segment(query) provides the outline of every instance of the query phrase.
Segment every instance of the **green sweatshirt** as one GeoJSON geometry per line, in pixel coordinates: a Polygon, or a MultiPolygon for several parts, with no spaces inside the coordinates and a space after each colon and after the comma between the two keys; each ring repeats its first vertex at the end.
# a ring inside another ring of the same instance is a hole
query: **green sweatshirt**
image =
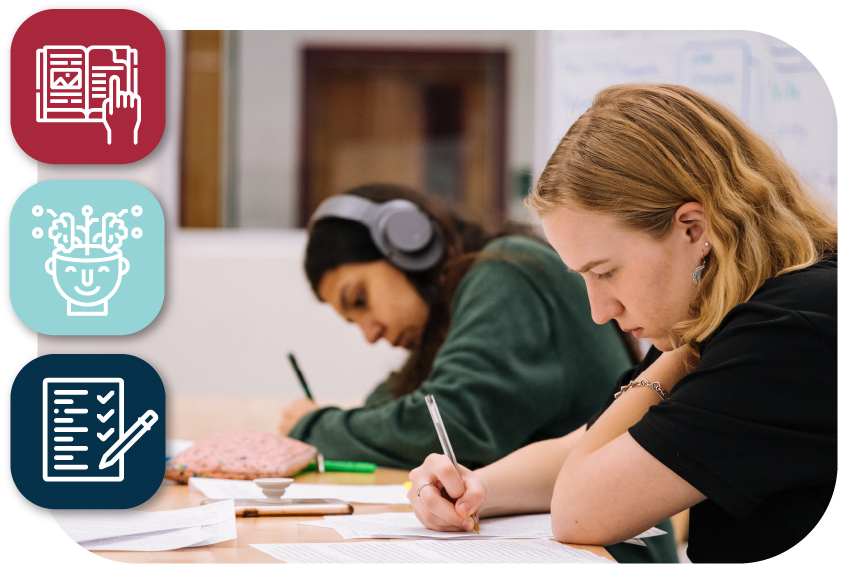
{"type": "MultiPolygon", "coordinates": [[[[490,464],[532,442],[563,436],[583,425],[613,391],[618,377],[631,363],[614,326],[594,324],[582,277],[569,272],[554,250],[537,241],[523,237],[504,237],[489,244],[483,252],[494,257],[480,259],[462,279],[453,298],[450,325],[445,342],[437,352],[430,375],[415,392],[394,400],[390,395],[391,376],[374,390],[361,408],[346,410],[333,407],[319,409],[303,417],[289,435],[317,447],[327,459],[372,462],[382,466],[410,469],[420,465],[428,454],[442,452],[424,397],[433,393],[458,462],[472,469],[490,464]]],[[[629,547],[651,557],[651,561],[667,560],[643,547],[629,547]]],[[[670,545],[667,556],[677,560],[669,534],[661,544],[670,545]]],[[[660,544],[656,539],[648,539],[648,546],[660,544]]]]}

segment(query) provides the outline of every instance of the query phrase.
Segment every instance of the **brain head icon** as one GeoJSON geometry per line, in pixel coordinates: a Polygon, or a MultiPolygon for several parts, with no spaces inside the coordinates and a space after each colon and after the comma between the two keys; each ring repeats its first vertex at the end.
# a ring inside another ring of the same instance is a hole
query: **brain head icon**
{"type": "Polygon", "coordinates": [[[99,218],[93,218],[92,206],[84,206],[82,212],[84,225],[76,225],[74,216],[67,212],[55,217],[47,235],[54,241],[54,249],[51,256],[45,263],[45,269],[52,277],[57,290],[67,302],[67,315],[72,316],[106,316],[108,312],[108,301],[119,289],[122,278],[130,270],[130,263],[122,254],[121,245],[128,236],[128,230],[121,217],[126,211],[119,214],[107,213],[99,218]]]}

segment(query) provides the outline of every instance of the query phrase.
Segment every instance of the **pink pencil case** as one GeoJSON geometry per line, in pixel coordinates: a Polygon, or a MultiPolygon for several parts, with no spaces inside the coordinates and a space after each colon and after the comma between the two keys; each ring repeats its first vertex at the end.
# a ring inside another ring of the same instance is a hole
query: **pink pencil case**
{"type": "Polygon", "coordinates": [[[307,466],[315,459],[318,451],[315,447],[285,436],[244,430],[229,432],[198,440],[189,448],[166,461],[165,478],[187,484],[189,477],[206,477],[245,480],[251,480],[257,478],[279,478],[291,476],[307,466]]]}

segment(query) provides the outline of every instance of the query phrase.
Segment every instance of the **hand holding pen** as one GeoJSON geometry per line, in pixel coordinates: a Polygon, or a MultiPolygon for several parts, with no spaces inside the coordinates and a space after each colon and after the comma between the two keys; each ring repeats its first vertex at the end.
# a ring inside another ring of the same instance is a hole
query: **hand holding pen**
{"type": "Polygon", "coordinates": [[[431,454],[421,466],[411,472],[409,478],[412,483],[408,496],[417,518],[428,528],[441,531],[472,530],[479,532],[477,511],[485,497],[484,483],[475,473],[457,463],[433,396],[429,395],[426,399],[445,455],[431,454]]]}

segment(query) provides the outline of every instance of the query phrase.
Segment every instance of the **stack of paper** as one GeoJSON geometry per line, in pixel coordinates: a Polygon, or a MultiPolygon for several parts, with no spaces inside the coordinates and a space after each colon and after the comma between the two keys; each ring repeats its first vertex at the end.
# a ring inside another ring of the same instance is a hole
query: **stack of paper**
{"type": "Polygon", "coordinates": [[[212,544],[236,538],[235,510],[233,500],[180,510],[151,512],[132,510],[53,510],[54,518],[63,530],[75,541],[86,549],[108,551],[161,551],[212,544]]]}
{"type": "MultiPolygon", "coordinates": [[[[526,539],[548,539],[553,538],[550,513],[480,519],[480,535],[472,531],[442,532],[429,529],[420,523],[413,513],[382,513],[376,514],[341,516],[326,516],[324,520],[299,521],[298,524],[335,529],[344,539],[391,538],[420,539],[424,538],[441,539],[484,539],[503,538],[526,539]]],[[[626,542],[644,545],[643,538],[667,534],[656,527],[626,542]]]]}
{"type": "MultiPolygon", "coordinates": [[[[407,489],[402,485],[355,485],[309,484],[293,483],[287,488],[283,498],[288,499],[310,499],[325,498],[341,500],[345,502],[387,504],[409,504],[407,497],[407,489]]],[[[197,490],[209,498],[256,499],[266,498],[260,488],[251,481],[191,477],[188,486],[197,490]]]]}
{"type": "Polygon", "coordinates": [[[536,539],[532,540],[479,540],[457,541],[418,541],[401,543],[379,542],[345,543],[263,544],[252,544],[251,546],[280,560],[289,563],[500,563],[512,564],[527,563],[533,564],[550,563],[587,563],[614,564],[614,562],[587,551],[577,549],[548,540],[536,539]]]}

